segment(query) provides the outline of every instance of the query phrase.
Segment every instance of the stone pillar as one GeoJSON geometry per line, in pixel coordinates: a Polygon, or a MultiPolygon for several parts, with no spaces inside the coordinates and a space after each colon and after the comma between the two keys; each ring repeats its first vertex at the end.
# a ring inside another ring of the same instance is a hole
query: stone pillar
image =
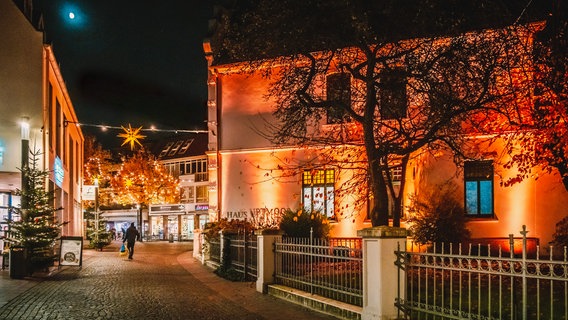
{"type": "Polygon", "coordinates": [[[201,230],[197,229],[195,231],[194,229],[193,248],[193,257],[197,259],[202,259],[202,235],[201,230]]]}
{"type": "Polygon", "coordinates": [[[256,288],[257,292],[266,293],[267,291],[267,285],[274,282],[275,264],[275,254],[273,248],[274,242],[281,239],[282,235],[278,232],[263,230],[258,230],[257,235],[257,275],[256,288]]]}
{"type": "Polygon", "coordinates": [[[162,216],[163,230],[163,239],[161,240],[168,240],[169,234],[169,224],[168,215],[164,215],[162,216]]]}
{"type": "Polygon", "coordinates": [[[399,293],[403,295],[406,287],[405,276],[398,277],[398,268],[395,264],[396,258],[395,252],[399,244],[401,249],[406,247],[406,239],[407,233],[406,229],[386,226],[381,226],[358,230],[358,236],[363,237],[363,301],[362,320],[388,320],[397,319],[398,311],[395,305],[395,301],[399,293]]]}

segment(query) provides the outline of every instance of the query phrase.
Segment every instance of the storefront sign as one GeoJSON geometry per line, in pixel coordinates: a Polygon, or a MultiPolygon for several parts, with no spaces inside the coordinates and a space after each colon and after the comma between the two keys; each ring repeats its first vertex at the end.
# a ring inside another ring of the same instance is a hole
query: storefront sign
{"type": "Polygon", "coordinates": [[[151,205],[150,208],[150,214],[166,213],[173,212],[184,212],[185,210],[185,205],[183,204],[174,204],[170,205],[151,205]]]}
{"type": "Polygon", "coordinates": [[[96,192],[96,186],[94,185],[83,185],[82,192],[82,200],[88,200],[93,201],[95,200],[96,192]]]}
{"type": "Polygon", "coordinates": [[[57,186],[62,187],[62,184],[64,180],[64,172],[62,162],[60,158],[56,156],[54,162],[54,179],[57,186]]]}
{"type": "Polygon", "coordinates": [[[231,220],[239,220],[250,219],[254,217],[265,216],[280,215],[284,213],[285,211],[290,209],[284,208],[269,208],[263,207],[265,208],[251,208],[247,211],[248,210],[228,211],[224,212],[223,217],[231,220]]]}
{"type": "Polygon", "coordinates": [[[204,205],[196,204],[195,206],[195,210],[198,211],[206,211],[210,208],[209,207],[208,205],[204,205]]]}

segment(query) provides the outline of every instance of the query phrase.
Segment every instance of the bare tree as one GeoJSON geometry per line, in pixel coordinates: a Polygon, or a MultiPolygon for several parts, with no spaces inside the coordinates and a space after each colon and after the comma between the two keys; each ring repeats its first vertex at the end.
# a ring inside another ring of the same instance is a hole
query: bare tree
{"type": "MultiPolygon", "coordinates": [[[[275,145],[300,145],[316,155],[309,160],[320,165],[350,171],[351,178],[336,191],[339,195],[358,194],[359,205],[371,201],[370,216],[373,226],[389,225],[389,203],[394,201],[393,225],[398,226],[400,222],[402,194],[393,183],[393,168],[400,168],[401,180],[399,190],[404,190],[404,180],[407,164],[417,153],[450,150],[460,159],[467,142],[463,137],[464,130],[473,128],[478,132],[484,132],[475,122],[489,113],[508,113],[501,101],[512,99],[514,89],[508,76],[511,64],[519,61],[519,55],[510,53],[523,46],[517,27],[504,27],[512,22],[511,8],[499,7],[490,1],[467,2],[447,6],[448,1],[408,1],[403,4],[393,1],[299,1],[285,0],[280,2],[250,1],[240,10],[227,11],[212,42],[218,63],[231,62],[235,72],[260,72],[272,82],[266,97],[275,102],[274,114],[279,122],[268,124],[263,132],[275,145]]],[[[283,167],[306,167],[312,165],[306,159],[296,163],[287,158],[283,167]]]]}

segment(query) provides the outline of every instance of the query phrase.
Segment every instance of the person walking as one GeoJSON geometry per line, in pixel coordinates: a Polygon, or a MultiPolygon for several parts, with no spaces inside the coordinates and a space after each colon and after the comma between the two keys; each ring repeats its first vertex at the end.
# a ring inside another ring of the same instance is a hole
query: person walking
{"type": "Polygon", "coordinates": [[[135,242],[136,240],[140,240],[140,235],[138,231],[134,225],[134,223],[131,223],[130,227],[126,230],[125,235],[124,233],[123,243],[126,242],[127,244],[127,248],[129,252],[128,257],[128,259],[133,259],[133,255],[135,242]]]}

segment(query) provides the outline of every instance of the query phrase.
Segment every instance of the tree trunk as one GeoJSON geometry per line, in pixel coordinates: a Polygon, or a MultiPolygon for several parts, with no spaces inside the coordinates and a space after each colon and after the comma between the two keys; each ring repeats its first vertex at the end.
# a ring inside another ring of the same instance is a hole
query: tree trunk
{"type": "Polygon", "coordinates": [[[370,178],[371,178],[370,185],[373,198],[373,207],[370,215],[373,228],[374,226],[389,226],[388,213],[388,206],[389,198],[387,188],[384,177],[384,171],[383,166],[379,159],[375,158],[375,161],[369,161],[370,178]]]}

